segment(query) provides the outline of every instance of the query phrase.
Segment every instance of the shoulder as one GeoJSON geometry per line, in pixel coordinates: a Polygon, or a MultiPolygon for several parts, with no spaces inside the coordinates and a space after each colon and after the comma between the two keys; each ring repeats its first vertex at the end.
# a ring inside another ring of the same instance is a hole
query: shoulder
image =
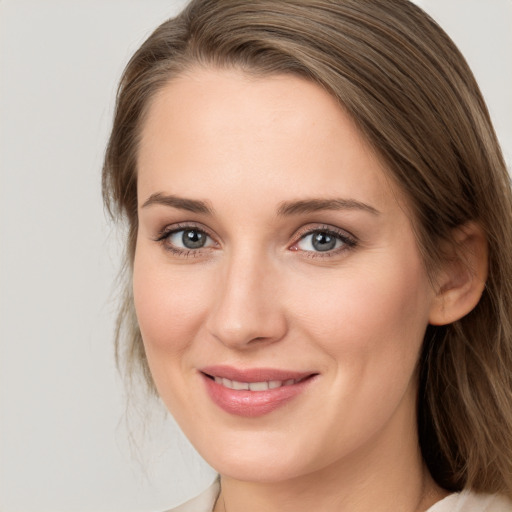
{"type": "Polygon", "coordinates": [[[512,512],[512,502],[505,497],[499,495],[481,494],[466,490],[462,492],[451,494],[430,508],[427,512],[512,512]]]}
{"type": "Polygon", "coordinates": [[[217,478],[210,487],[209,487],[199,495],[192,499],[174,508],[165,512],[212,512],[220,490],[220,485],[217,478]]]}

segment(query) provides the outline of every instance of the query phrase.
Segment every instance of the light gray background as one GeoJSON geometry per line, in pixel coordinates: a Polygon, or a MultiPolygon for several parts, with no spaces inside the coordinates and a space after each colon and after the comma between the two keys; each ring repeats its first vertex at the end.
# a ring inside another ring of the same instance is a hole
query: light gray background
{"type": "MultiPolygon", "coordinates": [[[[116,83],[130,55],[159,23],[176,12],[184,2],[177,0],[0,0],[0,457],[0,512],[146,511],[164,510],[199,492],[213,479],[213,471],[203,464],[166,415],[157,411],[146,422],[153,425],[143,436],[136,408],[132,410],[132,426],[139,443],[131,446],[123,417],[127,400],[113,363],[112,335],[115,300],[112,284],[115,276],[122,239],[106,221],[100,198],[100,169],[112,113],[116,83]]],[[[512,146],[512,0],[425,0],[417,2],[435,17],[460,46],[474,70],[486,98],[510,167],[512,146]]]]}

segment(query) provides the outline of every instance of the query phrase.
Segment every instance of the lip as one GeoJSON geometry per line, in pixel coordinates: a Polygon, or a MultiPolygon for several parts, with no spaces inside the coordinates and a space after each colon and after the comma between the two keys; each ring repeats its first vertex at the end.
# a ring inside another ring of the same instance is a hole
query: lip
{"type": "Polygon", "coordinates": [[[214,403],[229,414],[246,417],[258,417],[269,413],[284,405],[302,393],[312,382],[319,373],[313,372],[301,372],[286,370],[266,368],[239,369],[227,366],[210,366],[199,369],[200,374],[205,384],[207,392],[214,403]],[[215,377],[228,379],[232,381],[251,383],[269,381],[283,381],[296,380],[297,382],[272,389],[257,391],[231,389],[215,381],[215,377]]]}

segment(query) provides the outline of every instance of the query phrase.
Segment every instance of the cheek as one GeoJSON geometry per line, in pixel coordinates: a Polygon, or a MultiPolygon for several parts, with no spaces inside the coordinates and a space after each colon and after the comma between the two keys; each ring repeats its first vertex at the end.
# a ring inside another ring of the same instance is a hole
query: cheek
{"type": "Polygon", "coordinates": [[[207,280],[194,278],[194,271],[186,266],[170,269],[168,265],[162,264],[162,261],[155,261],[155,257],[148,251],[141,249],[136,253],[133,276],[133,288],[135,308],[145,347],[149,359],[153,352],[166,352],[170,354],[182,351],[191,341],[203,322],[212,287],[207,280]]]}
{"type": "Polygon", "coordinates": [[[329,413],[319,403],[311,416],[320,417],[327,414],[331,425],[343,425],[342,436],[338,428],[325,434],[331,436],[333,453],[357,446],[383,428],[398,410],[402,411],[401,420],[409,425],[415,422],[415,371],[428,319],[430,288],[421,263],[394,261],[379,257],[379,265],[364,264],[360,267],[352,266],[321,283],[294,304],[302,311],[301,320],[302,331],[330,359],[328,390],[329,413]]]}
{"type": "Polygon", "coordinates": [[[190,378],[191,366],[188,362],[189,354],[199,331],[204,323],[212,287],[207,278],[198,278],[198,273],[185,265],[171,268],[163,261],[161,256],[155,256],[154,251],[146,251],[141,248],[136,254],[134,263],[133,282],[134,303],[148,363],[154,383],[161,398],[173,415],[184,426],[188,418],[181,415],[187,410],[181,405],[195,400],[186,381],[190,378]]]}
{"type": "Polygon", "coordinates": [[[334,276],[329,276],[309,293],[302,296],[295,306],[303,311],[303,325],[335,362],[346,369],[351,366],[355,374],[366,375],[369,365],[376,375],[385,372],[394,372],[398,368],[407,368],[411,373],[416,363],[428,320],[431,297],[431,290],[422,264],[416,255],[406,258],[397,258],[390,254],[389,258],[377,258],[378,262],[351,266],[334,276]]]}

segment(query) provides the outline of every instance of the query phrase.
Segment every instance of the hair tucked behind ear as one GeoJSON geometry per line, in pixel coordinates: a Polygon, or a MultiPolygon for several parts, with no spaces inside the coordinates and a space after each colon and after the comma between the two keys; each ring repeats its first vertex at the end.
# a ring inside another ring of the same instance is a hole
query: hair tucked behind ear
{"type": "Polygon", "coordinates": [[[128,220],[127,268],[128,282],[125,300],[120,313],[117,345],[133,365],[140,366],[152,385],[133,308],[129,282],[137,232],[137,150],[141,124],[155,92],[174,76],[193,66],[235,67],[257,75],[291,73],[313,80],[340,101],[386,164],[391,175],[409,199],[418,240],[427,268],[433,271],[443,263],[442,246],[451,242],[454,229],[471,221],[478,223],[486,234],[489,250],[489,277],[480,302],[470,314],[449,326],[428,328],[419,365],[420,387],[418,410],[419,435],[424,458],[438,484],[453,491],[468,487],[478,491],[512,493],[512,201],[508,174],[481,93],[463,57],[445,33],[421,9],[403,0],[195,0],[177,17],[162,24],[139,49],[128,64],[119,87],[114,123],[103,170],[103,194],[108,209],[128,220]]]}

